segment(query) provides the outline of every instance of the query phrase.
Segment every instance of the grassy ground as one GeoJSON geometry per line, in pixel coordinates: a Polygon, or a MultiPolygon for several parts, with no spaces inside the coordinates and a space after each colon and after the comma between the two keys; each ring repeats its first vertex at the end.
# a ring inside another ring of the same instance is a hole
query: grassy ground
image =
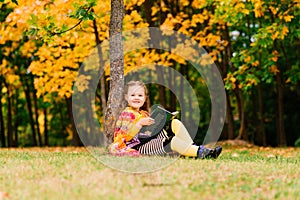
{"type": "MultiPolygon", "coordinates": [[[[24,149],[0,149],[0,200],[13,199],[69,199],[132,199],[226,199],[299,199],[300,193],[300,148],[267,148],[226,146],[218,160],[198,160],[187,158],[174,158],[165,157],[160,159],[169,162],[167,166],[153,172],[143,173],[127,173],[112,169],[101,162],[84,149],[70,148],[50,148],[42,149],[38,148],[24,149]]],[[[119,162],[136,167],[152,159],[148,158],[128,158],[119,162]]]]}

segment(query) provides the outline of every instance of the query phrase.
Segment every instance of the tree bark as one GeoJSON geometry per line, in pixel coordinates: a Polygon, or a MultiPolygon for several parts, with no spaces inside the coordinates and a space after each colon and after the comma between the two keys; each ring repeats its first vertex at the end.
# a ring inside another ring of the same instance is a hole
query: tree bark
{"type": "Polygon", "coordinates": [[[154,1],[152,0],[145,0],[144,5],[144,11],[146,20],[150,27],[153,27],[154,26],[154,22],[152,21],[151,10],[154,1]]]}
{"type": "Polygon", "coordinates": [[[277,88],[277,121],[278,119],[277,125],[278,143],[279,146],[286,146],[286,138],[284,124],[284,117],[283,100],[283,85],[281,76],[281,72],[279,72],[276,74],[277,88]]]}
{"type": "MultiPolygon", "coordinates": [[[[161,66],[156,66],[156,70],[157,74],[158,82],[162,84],[163,85],[158,85],[159,101],[159,102],[163,107],[167,107],[166,96],[166,92],[165,87],[161,86],[166,84],[164,79],[163,72],[161,66]]],[[[149,0],[145,0],[144,7],[145,5],[145,16],[146,20],[150,27],[154,27],[155,26],[155,22],[152,19],[151,13],[151,9],[153,5],[153,1],[149,0]]],[[[150,37],[155,39],[151,41],[156,43],[154,44],[149,44],[150,47],[153,46],[157,48],[161,44],[159,44],[161,36],[158,32],[152,31],[150,31],[150,37]]],[[[161,16],[160,21],[160,23],[164,21],[165,17],[163,16],[161,16]]],[[[156,51],[159,52],[159,50],[156,51]]]]}
{"type": "Polygon", "coordinates": [[[231,103],[229,97],[229,95],[227,91],[224,92],[226,92],[227,104],[227,108],[226,112],[227,112],[226,116],[227,120],[226,118],[227,128],[227,139],[234,139],[235,128],[234,123],[233,115],[231,107],[231,103]]]}
{"type": "Polygon", "coordinates": [[[42,138],[39,124],[38,119],[39,114],[38,113],[38,105],[36,91],[33,84],[34,80],[33,81],[33,77],[31,74],[30,78],[31,76],[31,86],[33,89],[33,96],[34,104],[35,120],[36,127],[38,139],[38,145],[41,146],[42,146],[42,138]]]}
{"type": "Polygon", "coordinates": [[[86,104],[87,103],[91,105],[89,107],[88,105],[85,111],[86,118],[88,123],[88,128],[86,130],[86,139],[84,141],[88,142],[87,145],[95,145],[95,137],[94,137],[96,132],[95,129],[94,121],[92,104],[93,102],[91,98],[91,94],[89,93],[88,93],[84,96],[86,104]]]}
{"type": "MultiPolygon", "coordinates": [[[[222,59],[222,74],[224,79],[226,77],[228,72],[229,67],[230,65],[233,69],[234,71],[235,67],[233,66],[232,65],[231,60],[232,54],[232,50],[230,40],[229,31],[227,25],[225,26],[224,37],[227,42],[228,40],[228,45],[225,49],[224,58],[224,62],[222,59]]],[[[227,116],[226,114],[227,120],[227,135],[228,139],[233,139],[233,138],[235,134],[235,127],[232,109],[231,107],[230,96],[228,92],[226,91],[225,91],[227,95],[226,94],[227,104],[227,116]]]]}
{"type": "Polygon", "coordinates": [[[81,141],[75,125],[74,119],[72,111],[72,99],[70,98],[66,98],[66,102],[67,106],[68,114],[70,121],[72,129],[72,134],[73,132],[72,139],[72,145],[75,146],[82,146],[82,142],[81,141]]]}
{"type": "MultiPolygon", "coordinates": [[[[194,109],[192,105],[193,105],[192,98],[189,97],[187,100],[187,102],[186,111],[188,115],[187,120],[189,123],[193,122],[193,111],[194,109]]],[[[183,74],[180,75],[184,77],[187,79],[185,80],[190,80],[189,71],[188,65],[184,65],[182,66],[183,68],[183,74]]],[[[175,80],[174,78],[173,80],[175,80]]]]}
{"type": "Polygon", "coordinates": [[[165,79],[164,81],[163,71],[161,66],[156,66],[157,75],[158,79],[158,82],[162,84],[162,85],[158,85],[159,99],[160,104],[164,107],[167,107],[166,98],[166,91],[164,86],[163,85],[165,85],[165,79]]]}
{"type": "Polygon", "coordinates": [[[258,141],[258,145],[266,146],[267,144],[266,138],[266,134],[264,124],[264,115],[263,100],[261,88],[261,86],[259,83],[257,86],[257,91],[258,107],[258,111],[257,115],[258,121],[258,130],[255,132],[257,133],[256,138],[258,141]]]}
{"type": "MultiPolygon", "coordinates": [[[[172,69],[174,69],[170,67],[169,70],[169,87],[175,89],[176,89],[175,73],[174,73],[172,69]]],[[[170,109],[171,111],[175,111],[177,109],[176,106],[176,97],[174,93],[170,90],[170,109]]]]}
{"type": "Polygon", "coordinates": [[[243,140],[247,141],[249,140],[246,125],[245,111],[245,107],[241,90],[237,89],[235,89],[235,93],[238,106],[239,116],[240,124],[239,133],[236,139],[239,140],[243,140]]]}
{"type": "Polygon", "coordinates": [[[12,118],[12,104],[10,89],[8,84],[4,81],[4,83],[7,89],[7,98],[8,106],[7,110],[8,108],[7,124],[7,135],[8,143],[8,147],[12,147],[13,145],[13,135],[12,118]]]}
{"type": "MultiPolygon", "coordinates": [[[[248,140],[248,136],[246,128],[245,109],[244,111],[245,106],[244,105],[242,91],[237,87],[234,89],[234,93],[236,97],[238,107],[238,111],[239,115],[240,123],[239,133],[236,139],[248,140]]],[[[231,62],[232,54],[233,53],[230,41],[229,30],[227,25],[225,25],[225,38],[228,42],[228,44],[226,50],[226,55],[229,67],[231,65],[233,71],[237,70],[236,69],[231,62]]],[[[236,81],[237,86],[238,84],[238,81],[236,81]]],[[[227,71],[227,66],[226,69],[227,71]]]]}
{"type": "Polygon", "coordinates": [[[122,29],[122,23],[124,15],[124,9],[123,0],[111,0],[110,32],[109,30],[110,41],[110,89],[108,98],[107,107],[105,114],[104,121],[105,127],[106,145],[110,144],[113,140],[113,135],[116,121],[121,111],[124,107],[123,97],[124,83],[124,57],[123,52],[122,29]]]}
{"type": "Polygon", "coordinates": [[[2,102],[2,77],[0,77],[0,135],[1,143],[1,147],[6,147],[5,137],[5,133],[4,118],[2,107],[3,107],[2,102]]]}
{"type": "Polygon", "coordinates": [[[48,121],[47,114],[48,116],[47,109],[48,108],[44,108],[44,112],[43,110],[44,114],[44,144],[45,146],[49,146],[49,142],[48,127],[48,121]]]}
{"type": "Polygon", "coordinates": [[[30,87],[28,83],[27,77],[25,77],[22,82],[24,83],[24,89],[27,105],[27,107],[29,115],[30,125],[32,132],[32,142],[33,142],[32,146],[37,146],[37,142],[36,133],[34,122],[33,116],[32,105],[30,93],[30,87]]]}
{"type": "Polygon", "coordinates": [[[182,66],[180,66],[180,71],[181,77],[180,75],[179,91],[180,89],[179,102],[183,103],[179,106],[181,106],[181,114],[182,122],[185,124],[187,122],[186,115],[186,107],[187,107],[185,102],[184,101],[184,82],[183,84],[184,80],[183,76],[184,74],[184,67],[182,66]]]}
{"type": "Polygon", "coordinates": [[[18,112],[19,96],[19,89],[16,89],[14,97],[14,105],[11,107],[16,108],[13,111],[14,116],[15,116],[13,125],[14,125],[13,133],[14,133],[13,141],[13,145],[11,146],[16,147],[18,147],[18,131],[19,121],[22,120],[18,118],[20,118],[18,112]]]}
{"type": "MultiPolygon", "coordinates": [[[[283,71],[282,67],[279,63],[278,67],[279,72],[276,73],[277,95],[277,127],[278,145],[281,146],[286,146],[286,139],[284,123],[284,118],[283,99],[283,85],[284,83],[282,79],[283,71]]],[[[279,51],[279,49],[277,45],[277,40],[274,40],[273,46],[273,50],[279,51]]],[[[286,64],[289,68],[289,60],[286,56],[285,58],[285,66],[286,64]]],[[[276,15],[275,17],[272,13],[271,16],[271,20],[274,24],[276,15]]],[[[283,48],[282,50],[285,57],[285,49],[283,48]]]]}
{"type": "Polygon", "coordinates": [[[93,25],[95,37],[98,53],[100,69],[100,92],[101,90],[100,96],[101,100],[102,112],[104,115],[106,108],[106,102],[105,77],[104,65],[103,58],[102,47],[101,49],[100,43],[102,42],[99,37],[99,34],[96,22],[96,19],[93,20],[93,25]]]}
{"type": "MultiPolygon", "coordinates": [[[[187,106],[186,105],[186,110],[188,114],[187,121],[187,125],[191,127],[196,126],[192,123],[194,122],[193,117],[194,109],[192,105],[193,105],[192,98],[189,97],[187,100],[188,103],[186,104],[187,106]]],[[[190,80],[189,73],[188,69],[189,70],[187,65],[184,66],[184,71],[185,71],[183,75],[182,73],[182,77],[184,74],[186,78],[188,80],[190,80]]],[[[199,126],[198,124],[197,127],[199,126]]]]}

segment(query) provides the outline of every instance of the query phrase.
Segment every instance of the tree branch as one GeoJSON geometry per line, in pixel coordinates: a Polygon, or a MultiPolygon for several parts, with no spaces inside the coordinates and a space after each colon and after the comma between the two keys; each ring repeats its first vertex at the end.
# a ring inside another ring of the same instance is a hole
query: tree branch
{"type": "Polygon", "coordinates": [[[89,15],[88,14],[92,9],[92,7],[88,7],[87,11],[86,9],[86,14],[77,22],[79,23],[77,23],[73,26],[69,28],[66,30],[58,32],[50,32],[50,36],[59,35],[67,32],[72,30],[81,24],[85,17],[89,15]]]}

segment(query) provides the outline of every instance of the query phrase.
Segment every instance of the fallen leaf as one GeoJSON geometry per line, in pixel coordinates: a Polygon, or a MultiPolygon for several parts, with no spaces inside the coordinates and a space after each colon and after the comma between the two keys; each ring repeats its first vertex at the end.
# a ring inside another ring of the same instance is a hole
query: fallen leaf
{"type": "Polygon", "coordinates": [[[9,197],[9,194],[6,192],[4,192],[0,191],[0,200],[3,200],[9,197]]]}
{"type": "Polygon", "coordinates": [[[235,153],[234,154],[233,152],[232,157],[239,157],[239,154],[235,153]]]}

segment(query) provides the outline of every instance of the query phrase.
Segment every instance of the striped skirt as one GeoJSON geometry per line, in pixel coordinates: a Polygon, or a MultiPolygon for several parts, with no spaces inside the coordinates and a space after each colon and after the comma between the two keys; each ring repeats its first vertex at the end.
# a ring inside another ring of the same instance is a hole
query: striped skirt
{"type": "Polygon", "coordinates": [[[154,137],[152,137],[141,140],[141,143],[133,147],[131,147],[139,151],[140,154],[147,155],[165,155],[171,150],[166,150],[171,148],[166,148],[166,143],[165,141],[169,138],[164,130],[162,130],[159,134],[154,137]]]}

